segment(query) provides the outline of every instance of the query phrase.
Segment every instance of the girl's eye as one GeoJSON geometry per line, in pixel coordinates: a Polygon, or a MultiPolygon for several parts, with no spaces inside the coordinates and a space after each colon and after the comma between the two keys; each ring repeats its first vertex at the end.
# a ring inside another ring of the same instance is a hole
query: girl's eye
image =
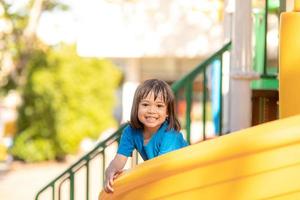
{"type": "Polygon", "coordinates": [[[163,104],[159,104],[158,103],[157,107],[161,108],[165,106],[163,104]]]}
{"type": "Polygon", "coordinates": [[[150,105],[146,103],[142,103],[141,105],[146,107],[146,106],[150,105]]]}

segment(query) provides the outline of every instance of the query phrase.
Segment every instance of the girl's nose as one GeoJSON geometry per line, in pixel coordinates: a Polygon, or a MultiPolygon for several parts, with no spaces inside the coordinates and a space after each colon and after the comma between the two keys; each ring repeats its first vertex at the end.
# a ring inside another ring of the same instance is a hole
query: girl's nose
{"type": "Polygon", "coordinates": [[[149,106],[148,111],[150,113],[155,113],[156,111],[156,110],[155,106],[149,106]]]}

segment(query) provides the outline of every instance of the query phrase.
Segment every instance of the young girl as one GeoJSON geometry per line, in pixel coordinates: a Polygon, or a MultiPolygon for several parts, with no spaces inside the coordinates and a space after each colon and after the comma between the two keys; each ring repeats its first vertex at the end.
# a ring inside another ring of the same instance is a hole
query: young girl
{"type": "Polygon", "coordinates": [[[136,149],[144,160],[147,160],[180,148],[187,146],[187,143],[180,132],[180,125],[175,112],[175,99],[172,91],[170,87],[166,82],[156,79],[150,79],[141,84],[137,89],[134,96],[132,109],[131,110],[131,118],[128,126],[123,131],[118,149],[117,154],[111,162],[105,172],[105,179],[104,190],[109,193],[113,191],[112,185],[114,180],[121,172],[126,163],[127,158],[131,156],[134,149],[136,149]]]}

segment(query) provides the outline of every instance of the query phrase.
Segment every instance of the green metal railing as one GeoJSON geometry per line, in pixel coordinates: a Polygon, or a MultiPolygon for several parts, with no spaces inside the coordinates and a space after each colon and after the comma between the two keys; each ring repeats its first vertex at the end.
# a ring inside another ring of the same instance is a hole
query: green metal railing
{"type": "MultiPolygon", "coordinates": [[[[38,200],[41,194],[46,191],[46,190],[51,189],[52,196],[52,200],[57,199],[61,200],[62,186],[66,181],[69,181],[69,185],[70,189],[69,188],[70,195],[69,193],[70,200],[74,200],[74,193],[75,187],[74,189],[75,182],[74,177],[75,173],[79,171],[81,168],[85,167],[86,169],[86,191],[89,191],[90,187],[89,181],[90,177],[89,167],[90,161],[96,157],[97,156],[101,155],[102,159],[102,177],[104,177],[105,161],[105,153],[104,151],[106,147],[107,147],[114,142],[119,140],[122,131],[126,125],[127,124],[124,124],[120,126],[120,127],[116,132],[102,142],[101,142],[89,152],[81,158],[70,167],[53,180],[39,191],[37,194],[35,199],[38,200]]],[[[89,192],[86,192],[86,200],[90,199],[89,196],[89,192]]]]}
{"type": "Polygon", "coordinates": [[[220,62],[220,78],[219,85],[220,89],[219,98],[220,107],[219,120],[219,135],[222,135],[222,120],[223,122],[222,115],[223,110],[222,91],[222,85],[223,81],[222,77],[223,71],[223,54],[228,51],[231,47],[231,41],[225,45],[219,50],[202,63],[200,64],[189,73],[179,80],[172,85],[172,88],[174,92],[176,97],[178,97],[178,94],[181,88],[185,90],[186,112],[185,122],[186,126],[187,140],[191,144],[191,116],[191,109],[193,93],[193,86],[196,79],[199,75],[203,76],[202,82],[203,88],[202,117],[202,127],[203,140],[207,139],[206,138],[206,116],[207,110],[206,112],[207,95],[208,97],[207,90],[207,81],[208,77],[207,73],[208,69],[214,61],[219,60],[220,62]]]}
{"type": "MultiPolygon", "coordinates": [[[[105,151],[110,145],[119,140],[122,131],[127,124],[122,124],[118,130],[109,137],[97,145],[89,152],[72,165],[66,170],[48,184],[41,189],[36,195],[35,200],[42,200],[41,196],[50,191],[53,200],[57,199],[62,200],[63,186],[68,183],[69,187],[68,195],[70,200],[75,200],[75,174],[84,167],[85,169],[85,183],[84,183],[86,192],[85,197],[86,200],[92,199],[89,192],[91,187],[90,182],[91,173],[90,172],[90,164],[92,160],[99,156],[101,159],[101,170],[100,174],[104,177],[106,163],[105,162],[105,151]]],[[[173,84],[172,88],[177,97],[180,89],[185,89],[186,111],[186,121],[187,139],[190,144],[190,132],[192,100],[193,92],[193,85],[194,81],[198,75],[202,73],[204,76],[203,83],[204,87],[203,94],[203,115],[204,113],[203,122],[204,128],[202,129],[204,138],[205,140],[205,127],[206,117],[205,119],[207,93],[205,88],[207,88],[207,78],[206,71],[209,66],[216,60],[220,60],[222,62],[222,57],[224,53],[230,49],[231,43],[229,42],[219,50],[181,79],[173,84]]],[[[222,88],[222,78],[221,78],[220,84],[220,88],[222,88]]],[[[220,97],[222,100],[222,89],[220,93],[220,97]]],[[[133,162],[138,162],[138,159],[134,159],[133,162]]],[[[222,111],[220,115],[221,120],[222,118],[222,111]]],[[[222,119],[220,125],[222,126],[222,119]]],[[[222,77],[222,70],[221,71],[221,77],[222,77]]],[[[222,69],[222,63],[220,68],[222,69]]]]}

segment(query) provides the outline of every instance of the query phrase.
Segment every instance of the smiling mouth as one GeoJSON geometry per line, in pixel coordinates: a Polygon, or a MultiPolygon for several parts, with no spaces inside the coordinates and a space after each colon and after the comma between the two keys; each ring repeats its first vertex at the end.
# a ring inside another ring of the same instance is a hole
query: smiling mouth
{"type": "Polygon", "coordinates": [[[144,118],[146,118],[146,120],[157,120],[159,118],[155,117],[150,116],[152,117],[149,116],[144,118]]]}

